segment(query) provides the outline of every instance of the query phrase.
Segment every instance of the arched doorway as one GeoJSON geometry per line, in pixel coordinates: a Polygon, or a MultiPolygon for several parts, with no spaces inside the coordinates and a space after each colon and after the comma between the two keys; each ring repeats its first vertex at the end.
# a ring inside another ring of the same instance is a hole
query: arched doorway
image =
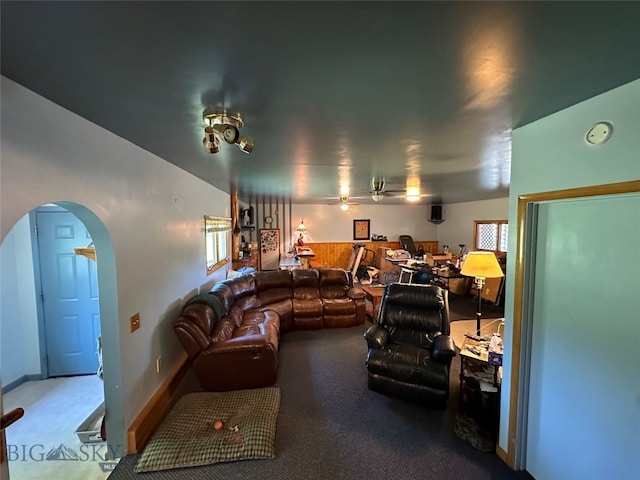
{"type": "MultiPolygon", "coordinates": [[[[103,382],[106,416],[107,444],[104,454],[107,459],[111,459],[123,456],[126,452],[126,441],[123,414],[123,404],[121,386],[121,369],[118,312],[117,289],[114,252],[110,237],[104,225],[98,217],[84,206],[69,202],[54,202],[71,213],[83,223],[92,238],[95,248],[97,260],[97,275],[99,284],[100,326],[102,341],[103,382]]],[[[12,279],[4,276],[3,285],[12,284],[12,279]]],[[[5,244],[4,239],[0,248],[4,248],[5,244]]]]}

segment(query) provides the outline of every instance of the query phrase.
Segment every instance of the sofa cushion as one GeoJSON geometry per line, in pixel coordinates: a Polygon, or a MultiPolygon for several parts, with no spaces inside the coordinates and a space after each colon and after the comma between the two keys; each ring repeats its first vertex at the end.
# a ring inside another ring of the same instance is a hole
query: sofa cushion
{"type": "Polygon", "coordinates": [[[258,310],[251,310],[245,313],[242,325],[259,324],[272,325],[278,332],[280,327],[279,322],[279,318],[276,312],[271,310],[263,309],[258,310]]]}
{"type": "Polygon", "coordinates": [[[263,338],[277,350],[279,349],[279,339],[277,330],[273,324],[268,324],[257,322],[255,323],[248,323],[243,325],[235,330],[232,339],[245,338],[263,338]]]}
{"type": "Polygon", "coordinates": [[[322,317],[324,309],[323,308],[323,302],[320,298],[310,299],[298,299],[294,298],[292,301],[293,307],[293,311],[294,319],[301,317],[322,317]]]}
{"type": "Polygon", "coordinates": [[[319,284],[319,274],[317,270],[309,269],[297,269],[292,271],[293,291],[293,298],[301,300],[314,299],[320,299],[319,284]]]}
{"type": "Polygon", "coordinates": [[[255,278],[253,275],[243,275],[235,277],[226,280],[223,282],[231,287],[235,299],[244,295],[252,295],[256,293],[256,289],[255,278]]]}
{"type": "Polygon", "coordinates": [[[247,294],[237,298],[234,305],[240,308],[244,312],[256,308],[260,306],[260,302],[255,294],[247,294]]]}
{"type": "Polygon", "coordinates": [[[288,299],[282,300],[278,302],[269,304],[260,308],[260,311],[269,310],[275,313],[279,318],[280,331],[285,332],[291,330],[293,327],[293,312],[292,301],[289,297],[288,299]]]}
{"type": "Polygon", "coordinates": [[[323,310],[325,315],[355,315],[355,303],[351,299],[347,298],[330,298],[328,299],[322,299],[323,306],[323,310]]]}
{"type": "Polygon", "coordinates": [[[236,327],[238,327],[242,324],[244,317],[244,312],[239,306],[235,305],[233,305],[229,311],[227,317],[236,327]]]}
{"type": "Polygon", "coordinates": [[[189,358],[193,359],[209,346],[212,341],[211,334],[214,329],[217,319],[213,310],[209,305],[202,303],[194,303],[186,307],[181,314],[175,321],[173,325],[174,330],[180,342],[183,346],[189,358]]]}
{"type": "Polygon", "coordinates": [[[266,305],[286,299],[290,299],[292,294],[292,279],[290,271],[261,271],[253,275],[255,279],[256,291],[260,300],[262,305],[266,305]]]}
{"type": "Polygon", "coordinates": [[[350,277],[347,271],[337,269],[319,269],[319,289],[321,298],[325,299],[340,298],[345,297],[350,287],[352,286],[350,277]]]}
{"type": "Polygon", "coordinates": [[[237,326],[226,316],[217,322],[211,334],[211,343],[219,342],[224,341],[232,337],[233,333],[237,326]]]}
{"type": "Polygon", "coordinates": [[[212,295],[208,292],[206,293],[202,293],[193,297],[187,302],[186,306],[195,303],[203,303],[208,305],[212,307],[215,314],[217,318],[220,318],[226,314],[226,309],[219,297],[212,295]]]}
{"type": "Polygon", "coordinates": [[[428,351],[422,348],[408,346],[388,345],[383,349],[370,349],[366,361],[368,372],[411,384],[423,385],[447,391],[449,387],[449,367],[432,359],[428,351]]]}
{"type": "Polygon", "coordinates": [[[258,290],[262,290],[275,287],[287,286],[291,288],[292,284],[291,272],[287,270],[269,270],[256,272],[252,275],[255,277],[256,287],[258,290]]]}
{"type": "Polygon", "coordinates": [[[235,302],[235,298],[231,287],[227,283],[223,281],[216,284],[213,287],[210,291],[210,293],[218,298],[222,304],[226,313],[231,307],[235,302]]]}

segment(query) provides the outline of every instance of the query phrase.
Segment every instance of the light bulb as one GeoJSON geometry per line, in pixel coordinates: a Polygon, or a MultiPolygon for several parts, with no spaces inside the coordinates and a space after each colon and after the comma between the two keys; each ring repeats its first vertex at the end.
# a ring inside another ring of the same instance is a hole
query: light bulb
{"type": "Polygon", "coordinates": [[[406,197],[405,197],[407,201],[412,202],[418,201],[420,198],[420,191],[419,187],[413,186],[409,187],[407,187],[406,197]]]}
{"type": "Polygon", "coordinates": [[[349,205],[347,203],[343,203],[340,205],[340,209],[343,211],[347,211],[349,209],[349,205]]]}

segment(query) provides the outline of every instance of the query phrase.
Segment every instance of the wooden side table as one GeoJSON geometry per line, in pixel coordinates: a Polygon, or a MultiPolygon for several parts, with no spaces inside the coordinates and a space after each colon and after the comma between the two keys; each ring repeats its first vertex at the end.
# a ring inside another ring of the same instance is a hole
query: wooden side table
{"type": "Polygon", "coordinates": [[[385,286],[374,286],[366,285],[361,288],[365,294],[365,315],[370,319],[371,323],[375,323],[377,318],[378,313],[380,304],[385,290],[385,286]]]}
{"type": "Polygon", "coordinates": [[[501,379],[501,369],[488,363],[488,341],[479,341],[466,337],[460,351],[461,364],[460,369],[460,410],[474,420],[479,425],[487,428],[491,433],[494,441],[497,434],[499,410],[501,379]]]}
{"type": "Polygon", "coordinates": [[[307,247],[296,247],[298,256],[300,260],[301,264],[301,268],[307,269],[310,268],[309,263],[309,259],[315,257],[315,254],[311,248],[307,247]]]}

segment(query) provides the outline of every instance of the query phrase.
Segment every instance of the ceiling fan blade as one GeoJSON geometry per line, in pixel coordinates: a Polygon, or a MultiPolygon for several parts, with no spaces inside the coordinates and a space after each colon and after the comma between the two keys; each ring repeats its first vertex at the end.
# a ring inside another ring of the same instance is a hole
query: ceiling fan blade
{"type": "Polygon", "coordinates": [[[381,192],[379,192],[383,194],[387,193],[391,194],[398,193],[406,193],[406,189],[399,189],[395,190],[384,190],[381,192]]]}

